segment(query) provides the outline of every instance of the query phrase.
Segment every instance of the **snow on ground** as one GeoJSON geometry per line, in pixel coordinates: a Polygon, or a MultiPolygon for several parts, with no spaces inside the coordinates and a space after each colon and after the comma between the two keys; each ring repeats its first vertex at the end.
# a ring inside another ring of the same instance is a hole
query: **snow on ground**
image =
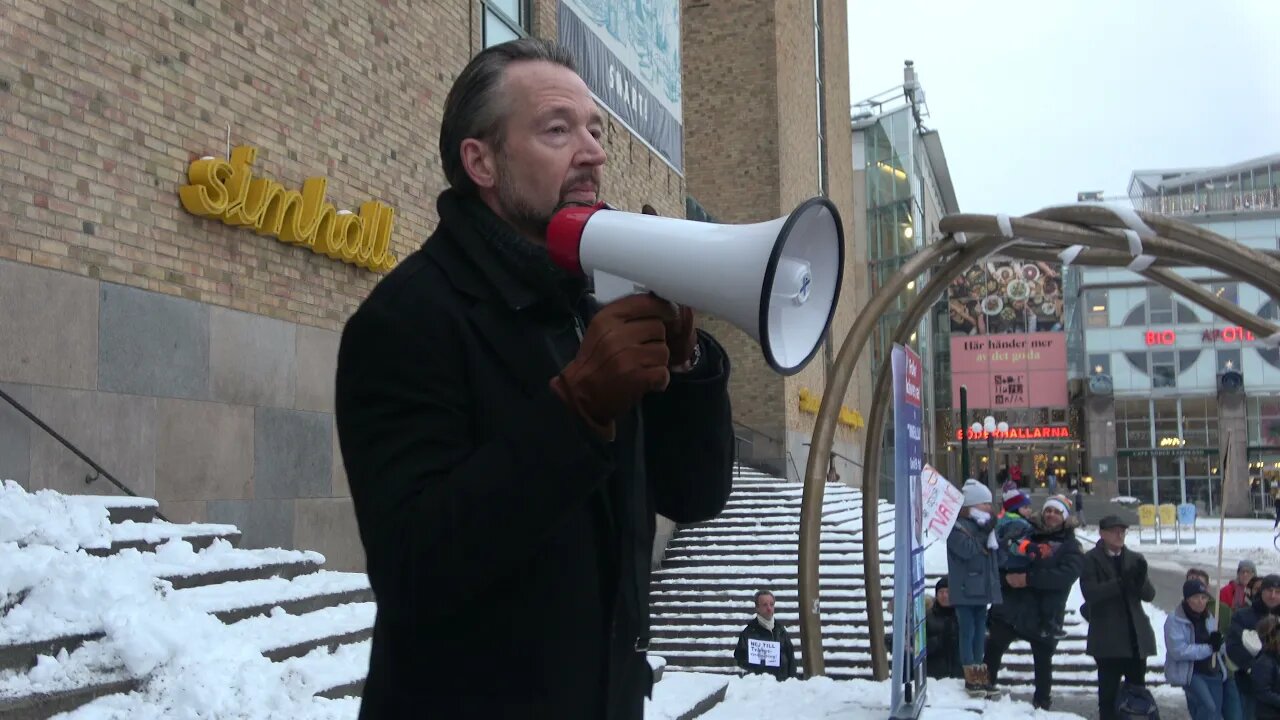
{"type": "MultiPolygon", "coordinates": [[[[42,655],[31,672],[0,671],[0,696],[55,690],[115,678],[149,676],[145,691],[102,698],[67,716],[81,720],[187,718],[354,719],[358,703],[348,700],[333,701],[312,697],[324,686],[315,675],[336,670],[330,667],[313,670],[300,663],[272,663],[259,652],[258,643],[245,641],[262,621],[227,626],[209,614],[194,595],[189,603],[156,575],[300,560],[324,561],[319,554],[277,550],[265,552],[236,550],[223,540],[196,554],[188,542],[172,539],[153,554],[128,551],[101,559],[75,549],[79,543],[105,545],[108,537],[106,510],[90,503],[72,502],[48,490],[28,493],[14,482],[0,485],[0,602],[15,604],[0,619],[0,643],[30,640],[74,632],[104,631],[105,637],[54,657],[42,655]]],[[[291,618],[290,635],[313,636],[337,622],[355,625],[371,620],[372,603],[334,607],[319,615],[291,618]]],[[[341,664],[367,666],[367,647],[341,651],[341,664]]]]}
{"type": "MultiPolygon", "coordinates": [[[[1216,570],[1219,536],[1219,520],[1215,518],[1197,519],[1195,536],[1184,536],[1185,544],[1173,543],[1174,535],[1170,530],[1165,532],[1167,543],[1140,542],[1140,529],[1136,524],[1128,529],[1127,546],[1145,555],[1152,567],[1181,572],[1192,565],[1209,571],[1212,581],[1217,584],[1216,570]]],[[[1225,522],[1225,532],[1223,538],[1223,568],[1226,579],[1233,578],[1239,560],[1250,559],[1257,564],[1259,574],[1280,573],[1280,555],[1273,543],[1272,520],[1228,518],[1225,522]]],[[[1077,531],[1086,550],[1098,540],[1096,525],[1077,531]]],[[[1154,537],[1154,531],[1149,529],[1141,532],[1149,539],[1154,537]]]]}
{"type": "MultiPolygon", "coordinates": [[[[724,701],[702,716],[699,720],[826,720],[839,717],[843,720],[882,720],[889,715],[890,683],[859,680],[834,680],[822,677],[804,681],[792,680],[780,683],[771,677],[754,675],[730,680],[724,701]]],[[[980,717],[989,720],[1068,720],[1080,717],[1074,714],[1033,710],[1029,703],[1015,701],[1007,697],[997,701],[975,700],[967,697],[959,680],[938,681],[930,680],[927,686],[925,707],[920,720],[961,720],[980,717]]],[[[670,715],[647,714],[647,720],[666,720],[670,715]]]]}

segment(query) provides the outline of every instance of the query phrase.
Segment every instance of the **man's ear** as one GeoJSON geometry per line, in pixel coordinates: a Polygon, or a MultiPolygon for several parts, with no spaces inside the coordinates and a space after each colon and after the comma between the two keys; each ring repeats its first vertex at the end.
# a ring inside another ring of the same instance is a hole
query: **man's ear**
{"type": "Polygon", "coordinates": [[[461,160],[465,171],[476,186],[482,188],[494,188],[498,181],[496,157],[490,144],[482,140],[474,138],[467,138],[462,141],[460,148],[461,160]]]}

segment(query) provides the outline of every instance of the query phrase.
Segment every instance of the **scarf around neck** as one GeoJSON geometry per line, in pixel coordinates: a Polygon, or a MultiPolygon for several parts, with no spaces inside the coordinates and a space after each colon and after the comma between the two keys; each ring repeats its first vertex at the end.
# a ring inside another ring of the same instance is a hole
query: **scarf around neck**
{"type": "Polygon", "coordinates": [[[767,630],[771,632],[774,630],[775,622],[776,618],[771,618],[767,620],[757,614],[756,618],[758,623],[767,630]]]}

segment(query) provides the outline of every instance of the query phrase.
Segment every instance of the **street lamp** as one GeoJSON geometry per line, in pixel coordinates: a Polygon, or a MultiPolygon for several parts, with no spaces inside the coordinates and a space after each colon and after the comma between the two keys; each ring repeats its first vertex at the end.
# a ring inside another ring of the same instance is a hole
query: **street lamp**
{"type": "Polygon", "coordinates": [[[987,415],[981,423],[975,422],[970,428],[976,437],[985,433],[989,458],[988,465],[988,484],[992,491],[994,497],[999,496],[999,489],[996,485],[995,478],[995,462],[994,445],[996,432],[1007,433],[1009,429],[1008,424],[1003,421],[997,422],[993,416],[987,415]]]}

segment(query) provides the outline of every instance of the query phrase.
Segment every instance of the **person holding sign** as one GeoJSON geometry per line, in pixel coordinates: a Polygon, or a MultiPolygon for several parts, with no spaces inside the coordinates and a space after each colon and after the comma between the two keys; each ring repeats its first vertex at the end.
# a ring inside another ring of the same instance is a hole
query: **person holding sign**
{"type": "Polygon", "coordinates": [[[740,634],[734,656],[738,666],[750,673],[774,675],[779,681],[794,677],[797,669],[794,647],[786,629],[774,619],[775,599],[771,592],[762,589],[754,595],[756,615],[746,626],[740,634]]]}
{"type": "Polygon", "coordinates": [[[992,493],[986,486],[974,479],[967,479],[962,489],[964,504],[947,541],[947,552],[950,602],[955,608],[959,629],[959,653],[965,680],[965,689],[972,697],[985,697],[994,692],[983,657],[988,610],[991,605],[1002,603],[1002,598],[997,563],[997,541],[993,533],[995,521],[992,512],[992,493]]]}

